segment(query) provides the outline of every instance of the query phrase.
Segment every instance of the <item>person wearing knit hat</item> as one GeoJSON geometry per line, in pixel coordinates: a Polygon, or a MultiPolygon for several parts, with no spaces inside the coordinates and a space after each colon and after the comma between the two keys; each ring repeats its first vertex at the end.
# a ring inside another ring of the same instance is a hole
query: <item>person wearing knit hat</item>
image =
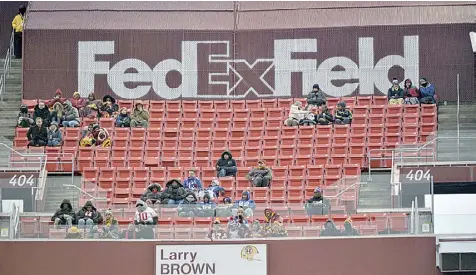
{"type": "Polygon", "coordinates": [[[423,104],[435,104],[437,100],[435,89],[434,85],[430,83],[429,82],[426,77],[421,77],[419,83],[420,81],[420,85],[419,89],[421,96],[420,102],[423,104]]]}
{"type": "Polygon", "coordinates": [[[138,230],[135,238],[142,239],[155,239],[155,234],[153,229],[158,221],[158,216],[156,212],[152,208],[148,207],[144,201],[139,199],[136,203],[136,211],[134,219],[134,223],[137,228],[138,226],[138,230]]]}
{"type": "Polygon", "coordinates": [[[313,86],[313,90],[308,94],[307,99],[307,104],[308,106],[311,105],[318,107],[319,106],[326,105],[327,101],[326,95],[323,93],[318,84],[314,84],[313,86]]]}
{"type": "Polygon", "coordinates": [[[341,233],[342,236],[359,236],[360,234],[357,229],[355,229],[352,225],[352,220],[349,216],[345,221],[344,224],[344,228],[341,233]]]}
{"type": "Polygon", "coordinates": [[[256,167],[251,170],[250,171],[246,177],[247,179],[251,181],[253,187],[269,187],[270,183],[272,179],[272,172],[270,168],[265,165],[265,161],[263,160],[259,160],[256,167]]]}
{"type": "Polygon", "coordinates": [[[135,107],[132,113],[131,118],[131,127],[140,127],[147,128],[149,123],[149,117],[150,119],[149,113],[146,109],[145,111],[142,101],[138,100],[135,104],[135,107]]]}
{"type": "Polygon", "coordinates": [[[215,209],[215,216],[218,217],[228,217],[232,215],[233,213],[232,208],[233,210],[233,205],[232,201],[230,197],[224,197],[222,201],[224,202],[222,203],[217,205],[215,209]]]}
{"type": "Polygon", "coordinates": [[[307,200],[306,205],[305,203],[305,208],[309,216],[310,215],[327,215],[329,212],[331,207],[330,205],[330,201],[327,199],[323,197],[321,188],[320,187],[316,187],[314,191],[313,197],[307,200]]]}
{"type": "Polygon", "coordinates": [[[67,233],[65,239],[82,239],[82,237],[81,233],[77,227],[73,226],[74,227],[69,228],[67,233]]]}
{"type": "Polygon", "coordinates": [[[55,103],[60,102],[62,105],[66,100],[66,98],[64,98],[61,90],[59,89],[57,89],[55,93],[55,95],[53,99],[49,101],[47,105],[48,105],[49,108],[52,108],[55,103]]]}
{"type": "Polygon", "coordinates": [[[73,107],[77,108],[80,113],[82,113],[84,106],[85,108],[86,103],[86,99],[80,97],[80,93],[76,91],[73,94],[73,95],[69,100],[72,104],[73,107]]]}
{"type": "Polygon", "coordinates": [[[328,219],[324,225],[324,229],[321,231],[319,235],[323,237],[340,236],[341,236],[341,232],[337,229],[332,219],[328,219]]]}
{"type": "Polygon", "coordinates": [[[128,109],[124,107],[122,107],[119,111],[118,115],[117,116],[115,124],[116,124],[116,127],[126,127],[126,128],[130,127],[130,124],[131,120],[128,111],[128,109]]]}
{"type": "Polygon", "coordinates": [[[346,103],[343,101],[342,101],[337,104],[337,107],[335,115],[335,124],[351,124],[352,120],[352,112],[348,109],[346,107],[346,103]]]}
{"type": "Polygon", "coordinates": [[[61,146],[63,141],[62,136],[62,134],[58,127],[58,123],[56,121],[52,121],[47,132],[47,136],[48,138],[47,142],[47,146],[52,147],[54,147],[61,146]]]}
{"type": "Polygon", "coordinates": [[[103,223],[102,232],[100,236],[100,238],[105,239],[115,239],[119,238],[119,224],[117,220],[113,215],[113,213],[111,209],[109,209],[105,211],[105,213],[103,223]]]}
{"type": "Polygon", "coordinates": [[[392,82],[392,88],[391,86],[388,90],[388,104],[391,105],[399,105],[403,104],[404,100],[404,93],[403,89],[399,86],[399,83],[397,79],[395,77],[392,82]]]}

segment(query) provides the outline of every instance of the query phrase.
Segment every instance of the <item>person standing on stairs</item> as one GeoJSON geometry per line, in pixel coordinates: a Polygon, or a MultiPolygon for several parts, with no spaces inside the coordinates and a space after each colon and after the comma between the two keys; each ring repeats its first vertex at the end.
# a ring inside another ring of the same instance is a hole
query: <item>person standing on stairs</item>
{"type": "Polygon", "coordinates": [[[15,16],[12,22],[12,26],[14,31],[14,54],[17,59],[21,59],[22,57],[22,35],[24,24],[24,17],[26,12],[26,8],[24,5],[20,5],[19,9],[19,13],[15,16]]]}

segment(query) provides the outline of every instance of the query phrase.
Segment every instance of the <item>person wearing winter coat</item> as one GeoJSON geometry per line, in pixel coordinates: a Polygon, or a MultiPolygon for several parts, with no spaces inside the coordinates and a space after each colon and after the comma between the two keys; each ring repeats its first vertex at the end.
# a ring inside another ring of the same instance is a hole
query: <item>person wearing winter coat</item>
{"type": "Polygon", "coordinates": [[[119,233],[119,225],[118,221],[113,215],[113,213],[111,209],[109,209],[105,211],[105,215],[102,226],[102,233],[100,234],[100,238],[103,239],[118,239],[120,234],[119,233]]]}
{"type": "Polygon", "coordinates": [[[315,120],[317,124],[322,125],[328,125],[333,123],[334,121],[333,115],[332,115],[326,105],[322,107],[322,111],[320,114],[316,115],[315,120]]]}
{"type": "Polygon", "coordinates": [[[151,203],[153,204],[160,203],[161,201],[161,193],[162,189],[160,185],[155,183],[153,183],[149,185],[145,193],[141,196],[141,200],[146,201],[146,202],[150,200],[151,203]]]}
{"type": "Polygon", "coordinates": [[[196,192],[203,189],[202,183],[200,179],[199,178],[195,176],[195,172],[194,170],[190,170],[189,172],[189,176],[185,179],[183,184],[184,188],[194,192],[196,192]]]}
{"type": "Polygon", "coordinates": [[[337,229],[334,223],[331,219],[328,219],[324,225],[324,229],[320,231],[320,236],[327,237],[337,236],[341,236],[341,232],[337,229]]]}
{"type": "Polygon", "coordinates": [[[84,117],[91,118],[98,118],[99,116],[99,108],[101,104],[101,102],[95,98],[95,94],[94,93],[90,93],[85,103],[85,107],[83,108],[83,112],[82,116],[84,117]]]}
{"type": "Polygon", "coordinates": [[[215,209],[215,216],[218,217],[229,217],[233,215],[233,206],[234,206],[230,197],[225,197],[224,199],[223,197],[223,202],[222,204],[218,204],[215,209]]]}
{"type": "Polygon", "coordinates": [[[158,216],[156,212],[152,208],[148,207],[146,203],[139,199],[136,203],[136,211],[134,220],[135,230],[136,232],[135,237],[138,239],[155,239],[155,234],[153,229],[158,222],[158,216]]]}
{"type": "Polygon", "coordinates": [[[414,86],[413,85],[411,80],[410,79],[406,79],[404,83],[404,104],[408,104],[415,105],[419,104],[420,94],[419,89],[414,86]]]}
{"type": "Polygon", "coordinates": [[[388,101],[389,105],[399,105],[403,104],[404,100],[404,93],[403,89],[399,86],[399,84],[398,80],[394,78],[392,81],[393,86],[389,88],[388,93],[388,101]]]}
{"type": "Polygon", "coordinates": [[[26,104],[22,104],[20,108],[20,113],[19,111],[17,126],[22,128],[26,128],[31,127],[34,123],[34,121],[30,114],[28,112],[28,107],[26,104]]]}
{"type": "Polygon", "coordinates": [[[140,127],[147,128],[148,126],[150,116],[148,111],[144,109],[142,101],[137,101],[135,107],[131,116],[131,127],[140,127]]]}
{"type": "Polygon", "coordinates": [[[217,161],[216,165],[217,177],[236,176],[237,168],[236,162],[233,158],[232,154],[228,151],[226,151],[222,153],[221,158],[217,161]]]}
{"type": "Polygon", "coordinates": [[[55,95],[53,99],[48,102],[48,107],[51,108],[55,105],[54,104],[58,102],[62,104],[66,101],[66,98],[64,98],[61,90],[59,89],[57,89],[55,93],[55,95]]]}
{"type": "Polygon", "coordinates": [[[103,100],[100,107],[100,111],[101,117],[105,118],[116,117],[119,107],[116,103],[116,101],[112,96],[108,95],[107,95],[103,97],[103,100]]]}
{"type": "Polygon", "coordinates": [[[53,220],[55,229],[56,229],[61,225],[66,225],[69,227],[76,223],[76,215],[74,211],[71,203],[69,199],[64,199],[61,203],[59,208],[54,214],[51,218],[51,222],[53,220]]]}
{"type": "Polygon", "coordinates": [[[291,105],[288,117],[284,122],[284,125],[289,126],[298,126],[302,118],[307,114],[308,114],[308,111],[302,109],[302,104],[300,101],[296,101],[291,105]]]}
{"type": "Polygon", "coordinates": [[[179,180],[175,179],[171,179],[173,180],[169,180],[166,184],[165,190],[162,192],[161,199],[162,204],[175,205],[177,205],[181,203],[185,198],[187,194],[187,192],[179,180]]]}
{"type": "Polygon", "coordinates": [[[30,127],[30,128],[26,134],[28,141],[29,141],[28,146],[36,146],[34,147],[42,146],[46,146],[48,141],[47,128],[43,125],[43,121],[41,117],[37,117],[35,121],[36,123],[34,126],[30,127]]]}
{"type": "Polygon", "coordinates": [[[128,113],[128,109],[124,107],[122,108],[121,108],[117,116],[116,121],[116,127],[126,127],[126,128],[130,127],[131,118],[130,117],[128,113]]]}
{"type": "Polygon", "coordinates": [[[50,119],[50,112],[48,108],[46,106],[45,102],[41,101],[34,107],[34,109],[33,120],[36,121],[36,118],[40,117],[41,119],[42,117],[43,124],[45,127],[49,127],[50,122],[49,117],[50,119]]]}
{"type": "Polygon", "coordinates": [[[268,224],[272,224],[276,222],[283,224],[283,218],[271,208],[267,208],[264,210],[264,214],[265,218],[264,222],[268,224]]]}
{"type": "Polygon", "coordinates": [[[224,188],[220,186],[220,182],[219,182],[218,178],[213,178],[212,182],[210,184],[207,189],[204,190],[203,194],[208,194],[212,199],[214,198],[218,198],[222,196],[225,196],[225,190],[224,188]]]}
{"type": "Polygon", "coordinates": [[[305,205],[305,209],[308,215],[327,215],[329,212],[331,207],[330,204],[329,200],[323,197],[322,194],[321,189],[320,187],[316,187],[314,191],[313,197],[307,200],[305,205]]]}
{"type": "Polygon", "coordinates": [[[62,134],[58,127],[58,123],[55,121],[53,121],[50,126],[47,133],[48,137],[47,146],[51,147],[55,147],[63,145],[62,144],[63,139],[62,138],[62,134]]]}
{"type": "Polygon", "coordinates": [[[300,120],[299,125],[302,126],[312,126],[316,125],[316,121],[315,118],[317,115],[317,107],[316,107],[313,105],[307,105],[305,109],[308,110],[308,113],[300,120]]]}
{"type": "Polygon", "coordinates": [[[253,212],[256,207],[254,200],[251,199],[250,193],[247,189],[242,192],[242,196],[241,200],[237,200],[234,205],[235,209],[233,210],[235,210],[239,207],[243,207],[245,216],[247,217],[251,217],[253,216],[253,212]]]}
{"type": "Polygon", "coordinates": [[[212,240],[228,239],[228,234],[223,225],[221,224],[220,219],[216,218],[213,222],[210,229],[209,233],[207,237],[212,240]]]}
{"type": "Polygon", "coordinates": [[[178,206],[177,210],[180,217],[194,217],[198,214],[199,208],[199,206],[197,198],[194,192],[187,192],[184,199],[182,200],[178,206]]]}
{"type": "Polygon", "coordinates": [[[72,106],[76,108],[80,114],[80,116],[81,116],[83,109],[86,105],[86,99],[80,97],[80,93],[76,91],[75,90],[72,97],[68,99],[72,104],[72,106]]]}
{"type": "Polygon", "coordinates": [[[346,103],[344,102],[340,102],[337,104],[337,108],[335,116],[335,123],[338,124],[351,124],[352,120],[352,112],[346,108],[346,103]]]}
{"type": "Polygon", "coordinates": [[[326,95],[321,91],[318,84],[314,84],[313,86],[313,90],[308,94],[307,99],[307,105],[312,105],[317,107],[322,105],[326,105],[327,101],[326,95]]]}
{"type": "Polygon", "coordinates": [[[265,166],[265,161],[263,160],[259,160],[256,167],[251,170],[246,177],[247,179],[251,181],[253,187],[269,187],[270,183],[272,179],[272,172],[270,168],[265,166]]]}
{"type": "Polygon", "coordinates": [[[202,217],[213,217],[215,212],[216,204],[210,200],[212,199],[211,198],[209,194],[205,194],[203,198],[203,202],[199,203],[198,208],[197,216],[202,217]]]}
{"type": "Polygon", "coordinates": [[[56,102],[53,106],[51,111],[49,121],[51,122],[55,121],[58,125],[62,125],[62,121],[64,113],[64,108],[62,103],[60,102],[56,102]]]}
{"type": "Polygon", "coordinates": [[[92,146],[101,147],[110,147],[112,146],[112,142],[109,133],[105,128],[101,128],[98,123],[92,123],[88,128],[88,129],[84,136],[80,141],[80,146],[83,147],[94,147],[92,146]]]}
{"type": "Polygon", "coordinates": [[[429,81],[425,78],[421,78],[420,81],[420,87],[419,89],[421,96],[420,102],[423,104],[435,104],[436,102],[436,94],[434,85],[428,82],[429,81]]]}
{"type": "Polygon", "coordinates": [[[19,12],[14,18],[12,22],[13,32],[14,30],[13,39],[14,37],[13,44],[13,48],[14,54],[16,59],[22,59],[22,35],[24,26],[25,14],[27,9],[25,5],[20,5],[19,8],[19,12]]]}
{"type": "Polygon", "coordinates": [[[69,101],[66,101],[63,106],[64,110],[63,118],[62,121],[63,127],[77,127],[80,125],[79,114],[78,110],[71,105],[73,104],[69,101]]]}
{"type": "Polygon", "coordinates": [[[103,222],[103,218],[100,212],[98,212],[96,208],[94,206],[91,201],[87,201],[81,210],[79,210],[77,214],[78,226],[81,230],[83,228],[92,229],[93,225],[97,225],[103,222]]]}
{"type": "Polygon", "coordinates": [[[352,220],[350,217],[346,219],[344,223],[344,228],[341,232],[341,235],[344,236],[360,236],[360,234],[358,230],[352,226],[352,220]]]}

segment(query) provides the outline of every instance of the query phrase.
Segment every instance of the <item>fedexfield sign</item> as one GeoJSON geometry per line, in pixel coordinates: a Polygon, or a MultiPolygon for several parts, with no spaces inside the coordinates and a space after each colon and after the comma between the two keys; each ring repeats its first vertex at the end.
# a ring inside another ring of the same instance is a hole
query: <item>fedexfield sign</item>
{"type": "Polygon", "coordinates": [[[358,89],[361,95],[372,95],[376,90],[385,93],[391,85],[389,71],[393,67],[403,68],[405,78],[411,78],[415,84],[419,78],[419,35],[413,35],[394,42],[403,44],[402,53],[383,56],[379,59],[375,58],[374,37],[358,37],[358,46],[355,50],[358,59],[354,60],[345,56],[333,56],[322,60],[318,58],[296,58],[300,54],[313,54],[319,56],[318,39],[275,39],[273,44],[274,56],[252,59],[234,58],[230,41],[181,41],[181,59],[170,59],[156,60],[155,65],[136,58],[128,58],[113,62],[109,61],[116,51],[115,41],[78,41],[77,64],[78,90],[83,98],[95,89],[95,79],[101,75],[106,77],[108,86],[117,97],[128,99],[142,98],[152,92],[165,99],[188,98],[247,98],[252,92],[258,97],[292,97],[293,75],[298,72],[301,89],[298,94],[306,95],[314,83],[318,83],[326,94],[336,97],[349,95],[358,89]],[[168,76],[172,71],[181,75],[177,85],[170,85],[167,80],[168,76]]]}
{"type": "Polygon", "coordinates": [[[262,275],[267,275],[267,248],[266,244],[256,244],[252,245],[246,244],[229,244],[225,245],[156,245],[156,275],[241,275],[245,274],[262,275]]]}

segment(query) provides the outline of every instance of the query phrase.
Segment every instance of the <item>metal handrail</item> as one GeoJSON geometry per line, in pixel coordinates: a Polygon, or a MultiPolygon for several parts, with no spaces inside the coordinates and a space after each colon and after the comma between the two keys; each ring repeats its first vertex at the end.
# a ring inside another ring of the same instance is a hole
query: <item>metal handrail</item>
{"type": "MultiPolygon", "coordinates": [[[[361,185],[362,183],[359,178],[359,181],[358,181],[342,190],[340,192],[333,196],[326,196],[326,198],[340,198],[340,196],[341,196],[347,191],[358,185],[361,185]]],[[[340,179],[342,180],[346,179],[344,178],[345,179],[340,179]]]]}
{"type": "Polygon", "coordinates": [[[79,191],[83,194],[88,196],[89,197],[94,200],[102,200],[100,201],[106,200],[107,202],[107,198],[101,197],[96,197],[92,195],[80,188],[74,185],[68,184],[63,184],[63,187],[71,187],[79,191]]]}

